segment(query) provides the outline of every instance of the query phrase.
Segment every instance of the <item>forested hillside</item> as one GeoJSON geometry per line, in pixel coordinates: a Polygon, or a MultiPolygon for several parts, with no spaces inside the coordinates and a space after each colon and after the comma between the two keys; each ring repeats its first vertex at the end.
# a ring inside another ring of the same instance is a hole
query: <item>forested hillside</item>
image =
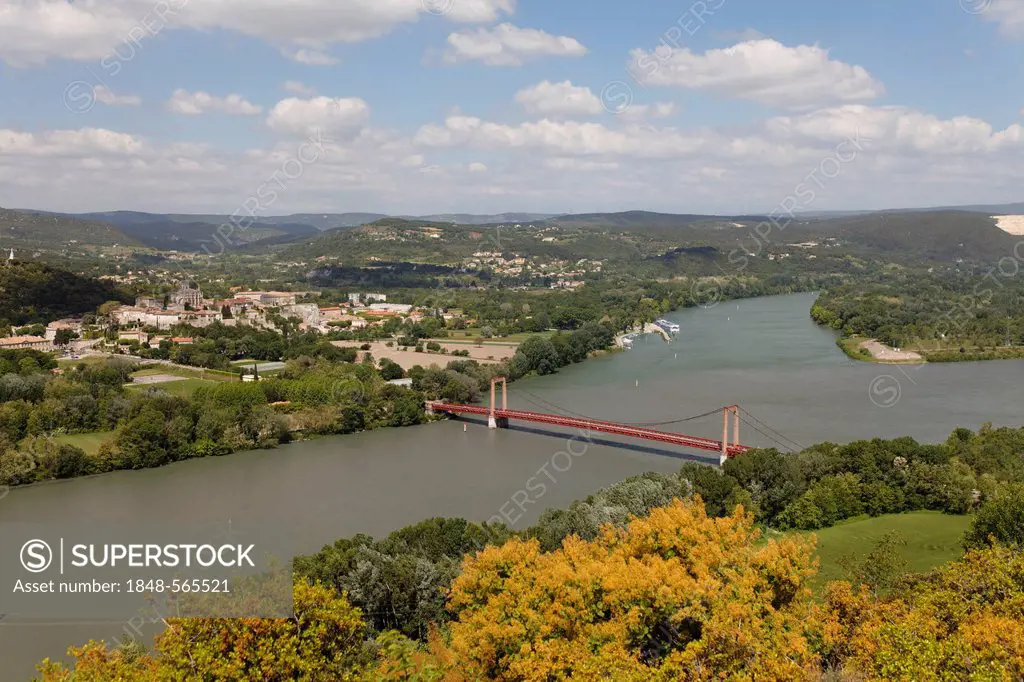
{"type": "Polygon", "coordinates": [[[37,262],[18,261],[0,267],[0,322],[18,325],[46,322],[58,318],[92,311],[105,302],[112,300],[132,301],[130,293],[116,287],[112,283],[82,276],[37,262]]]}
{"type": "Polygon", "coordinates": [[[12,248],[18,250],[87,251],[116,246],[140,246],[139,242],[106,223],[51,214],[17,211],[0,208],[0,251],[12,248]]]}
{"type": "Polygon", "coordinates": [[[1017,239],[996,227],[995,223],[988,215],[959,211],[934,211],[932,212],[896,213],[887,212],[823,221],[820,225],[825,230],[834,230],[838,236],[862,248],[879,253],[901,253],[927,260],[951,262],[960,259],[967,261],[996,262],[1001,258],[1012,255],[1017,239]]]}

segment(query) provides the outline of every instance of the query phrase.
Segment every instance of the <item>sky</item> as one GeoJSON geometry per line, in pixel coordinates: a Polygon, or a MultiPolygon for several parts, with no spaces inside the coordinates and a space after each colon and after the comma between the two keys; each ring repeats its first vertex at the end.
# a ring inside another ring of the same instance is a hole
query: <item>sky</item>
{"type": "Polygon", "coordinates": [[[359,211],[398,214],[530,212],[571,213],[630,210],[730,214],[767,212],[780,205],[813,211],[1024,202],[1024,0],[860,0],[853,2],[734,0],[17,0],[0,0],[0,206],[74,212],[114,210],[271,215],[359,211]]]}

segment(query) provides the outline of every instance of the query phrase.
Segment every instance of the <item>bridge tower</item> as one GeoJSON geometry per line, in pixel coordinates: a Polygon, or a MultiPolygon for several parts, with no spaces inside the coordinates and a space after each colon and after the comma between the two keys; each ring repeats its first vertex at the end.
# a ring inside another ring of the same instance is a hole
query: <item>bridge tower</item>
{"type": "Polygon", "coordinates": [[[496,384],[501,382],[502,390],[502,411],[507,410],[507,382],[506,377],[492,377],[490,384],[490,408],[488,420],[488,426],[493,429],[500,428],[507,428],[509,423],[508,418],[503,416],[496,416],[496,384]]]}
{"type": "Polygon", "coordinates": [[[720,466],[723,466],[729,457],[729,451],[730,443],[729,415],[732,414],[733,418],[733,437],[732,446],[740,446],[740,417],[738,405],[727,406],[722,408],[722,448],[720,456],[720,466]]]}

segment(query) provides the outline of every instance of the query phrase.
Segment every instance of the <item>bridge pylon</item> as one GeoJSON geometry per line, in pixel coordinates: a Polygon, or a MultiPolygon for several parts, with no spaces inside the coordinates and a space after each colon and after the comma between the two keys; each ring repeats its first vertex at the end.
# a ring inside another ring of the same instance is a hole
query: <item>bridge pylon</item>
{"type": "Polygon", "coordinates": [[[729,449],[740,445],[740,414],[738,405],[727,406],[722,408],[722,432],[720,460],[720,466],[723,466],[730,456],[729,449]],[[731,413],[733,420],[733,437],[731,447],[730,440],[729,417],[731,413]]]}
{"type": "Polygon", "coordinates": [[[504,416],[496,416],[496,384],[501,382],[502,390],[502,411],[507,410],[507,382],[506,377],[492,377],[490,383],[490,406],[488,418],[488,425],[490,429],[503,428],[508,428],[509,422],[508,418],[504,416]]]}

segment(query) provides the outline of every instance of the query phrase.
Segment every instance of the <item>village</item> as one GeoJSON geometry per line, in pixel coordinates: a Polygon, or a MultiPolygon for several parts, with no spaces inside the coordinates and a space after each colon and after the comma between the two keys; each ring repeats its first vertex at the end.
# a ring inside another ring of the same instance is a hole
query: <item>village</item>
{"type": "MultiPolygon", "coordinates": [[[[173,292],[164,297],[141,296],[131,305],[110,306],[105,312],[106,319],[68,318],[16,330],[14,335],[0,339],[0,349],[28,348],[46,352],[58,351],[74,359],[81,354],[123,352],[132,348],[158,348],[170,346],[191,346],[195,340],[192,336],[172,335],[174,330],[181,334],[181,327],[204,328],[216,323],[279,332],[283,320],[293,321],[299,331],[327,334],[334,331],[354,331],[383,326],[390,320],[415,323],[423,320],[428,313],[409,304],[389,302],[387,294],[376,292],[351,292],[344,303],[324,304],[308,300],[320,297],[320,292],[249,291],[235,288],[228,299],[207,298],[195,281],[180,281],[173,292]],[[116,340],[107,333],[112,326],[116,331],[116,340]]],[[[430,352],[461,355],[483,362],[496,362],[511,356],[518,344],[513,343],[454,341],[431,345],[430,352]]],[[[416,351],[376,341],[370,346],[374,357],[391,359],[406,368],[423,362],[422,348],[416,351]]],[[[460,320],[462,328],[475,321],[463,319],[461,310],[433,311],[447,321],[460,320]]],[[[361,346],[353,342],[334,341],[338,347],[361,346]]]]}

